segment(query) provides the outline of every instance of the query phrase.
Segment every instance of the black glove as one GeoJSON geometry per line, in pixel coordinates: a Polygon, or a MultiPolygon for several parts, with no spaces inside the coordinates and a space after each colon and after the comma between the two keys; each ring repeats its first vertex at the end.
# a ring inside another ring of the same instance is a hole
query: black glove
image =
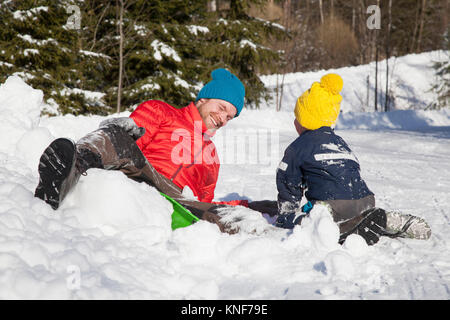
{"type": "Polygon", "coordinates": [[[191,201],[187,204],[182,201],[179,201],[182,205],[201,220],[205,220],[211,223],[218,225],[221,232],[231,234],[236,234],[239,230],[221,221],[221,217],[219,213],[221,209],[228,208],[234,209],[234,207],[226,205],[220,204],[219,205],[201,202],[195,201],[191,201]]]}
{"type": "Polygon", "coordinates": [[[118,118],[110,118],[105,120],[101,122],[99,127],[109,127],[107,126],[114,125],[120,127],[126,131],[135,141],[142,137],[145,133],[146,131],[144,127],[138,127],[132,118],[126,117],[122,117],[118,118]]]}

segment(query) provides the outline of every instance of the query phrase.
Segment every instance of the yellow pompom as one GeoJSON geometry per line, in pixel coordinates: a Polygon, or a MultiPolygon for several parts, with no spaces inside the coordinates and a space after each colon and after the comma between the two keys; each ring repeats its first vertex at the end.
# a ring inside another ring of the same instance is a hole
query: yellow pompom
{"type": "Polygon", "coordinates": [[[342,90],[343,86],[343,80],[339,75],[330,73],[322,77],[320,81],[322,87],[324,88],[333,94],[337,94],[342,90]]]}

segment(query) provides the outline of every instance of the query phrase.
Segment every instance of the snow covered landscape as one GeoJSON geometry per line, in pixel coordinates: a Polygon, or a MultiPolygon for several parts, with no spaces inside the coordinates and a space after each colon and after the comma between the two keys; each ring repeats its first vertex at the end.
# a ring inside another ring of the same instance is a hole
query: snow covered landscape
{"type": "MultiPolygon", "coordinates": [[[[297,97],[327,72],[336,72],[344,78],[343,100],[336,130],[349,144],[360,162],[362,176],[376,196],[377,205],[387,210],[396,210],[426,218],[432,229],[432,236],[428,241],[383,238],[370,248],[358,235],[351,235],[342,246],[338,244],[338,228],[324,207],[316,206],[303,224],[292,231],[271,228],[270,219],[243,207],[236,211],[247,218],[242,221],[242,231],[234,235],[222,234],[216,225],[201,221],[189,227],[172,231],[170,225],[171,205],[153,187],[127,179],[121,172],[90,169],[57,211],[33,196],[38,180],[39,156],[52,140],[58,137],[67,137],[76,140],[96,128],[105,116],[74,116],[40,117],[40,111],[44,108],[42,91],[33,89],[15,75],[0,86],[0,299],[412,299],[450,300],[450,109],[435,111],[423,110],[435,97],[430,89],[435,79],[431,62],[448,58],[443,51],[436,51],[391,59],[391,86],[395,100],[395,111],[373,113],[373,106],[366,104],[367,75],[373,76],[374,64],[325,71],[289,74],[285,78],[281,111],[276,112],[274,103],[270,101],[259,110],[245,110],[213,137],[222,163],[214,200],[246,199],[251,200],[276,199],[275,171],[286,147],[296,138],[293,109],[297,97]]],[[[276,76],[266,76],[261,79],[272,90],[276,85],[276,76]]],[[[383,72],[384,62],[380,62],[380,87],[384,88],[383,72]]],[[[373,83],[369,92],[373,101],[373,83]]],[[[128,116],[130,112],[122,112],[119,116],[128,116]]]]}

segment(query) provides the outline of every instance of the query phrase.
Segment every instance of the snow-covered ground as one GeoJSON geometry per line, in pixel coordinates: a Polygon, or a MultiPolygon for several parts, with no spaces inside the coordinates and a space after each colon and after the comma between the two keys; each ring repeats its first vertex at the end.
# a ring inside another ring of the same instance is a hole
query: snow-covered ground
{"type": "MultiPolygon", "coordinates": [[[[428,241],[382,238],[376,245],[368,247],[360,236],[350,236],[342,247],[337,244],[337,227],[323,207],[316,206],[307,220],[291,232],[270,228],[269,219],[244,208],[238,210],[240,215],[250,217],[243,221],[245,230],[257,230],[233,235],[222,234],[215,225],[201,221],[189,227],[172,231],[170,227],[171,206],[152,187],[129,180],[121,172],[90,169],[57,211],[33,196],[38,180],[37,167],[41,152],[54,138],[64,136],[76,140],[97,127],[103,117],[67,116],[40,119],[39,112],[42,107],[42,91],[33,89],[16,77],[10,77],[0,88],[0,299],[339,299],[450,299],[450,283],[450,111],[399,110],[387,113],[361,113],[358,95],[365,95],[364,70],[367,66],[334,70],[345,78],[343,110],[335,131],[347,140],[360,161],[363,177],[376,196],[378,206],[424,217],[432,227],[433,234],[428,241]]],[[[296,98],[314,81],[319,80],[326,71],[286,76],[283,111],[276,112],[269,105],[260,110],[247,110],[217,133],[214,139],[223,163],[216,191],[216,200],[247,199],[253,200],[276,199],[275,170],[288,144],[296,138],[291,111],[296,98]]],[[[407,82],[419,102],[416,108],[412,99],[405,99],[409,106],[397,109],[421,109],[433,96],[427,90],[431,82],[430,53],[397,58],[397,66],[409,65],[415,79],[403,73],[395,73],[397,83],[407,82]]],[[[266,85],[274,87],[274,77],[265,77],[266,85]]]]}

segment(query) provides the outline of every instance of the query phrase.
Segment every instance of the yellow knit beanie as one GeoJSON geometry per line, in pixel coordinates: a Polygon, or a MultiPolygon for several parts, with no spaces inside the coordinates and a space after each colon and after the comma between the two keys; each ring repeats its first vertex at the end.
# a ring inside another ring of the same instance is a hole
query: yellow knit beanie
{"type": "Polygon", "coordinates": [[[342,97],[339,93],[343,87],[343,80],[338,74],[327,74],[321,78],[320,83],[314,82],[309,90],[305,91],[298,99],[294,111],[297,121],[306,129],[314,130],[324,126],[334,126],[340,111],[340,102],[342,101],[342,97]]]}

